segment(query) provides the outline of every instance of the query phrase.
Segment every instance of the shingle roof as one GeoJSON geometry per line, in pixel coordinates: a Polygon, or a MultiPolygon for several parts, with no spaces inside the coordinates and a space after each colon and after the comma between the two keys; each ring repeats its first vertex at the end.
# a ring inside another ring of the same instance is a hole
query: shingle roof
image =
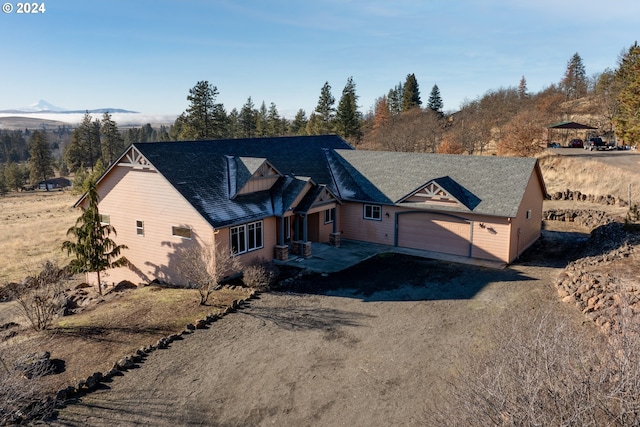
{"type": "Polygon", "coordinates": [[[315,183],[326,183],[332,187],[333,181],[323,150],[324,148],[348,150],[353,148],[345,141],[336,135],[317,136],[240,139],[205,141],[138,143],[132,144],[182,195],[200,214],[216,228],[230,225],[242,221],[248,221],[275,215],[276,210],[270,191],[239,195],[231,201],[230,184],[236,177],[230,177],[229,163],[232,157],[233,163],[241,169],[240,180],[245,179],[250,168],[259,167],[260,158],[266,158],[281,174],[310,177],[315,183]]]}
{"type": "MultiPolygon", "coordinates": [[[[536,164],[536,158],[511,158],[492,156],[465,156],[441,154],[340,150],[335,150],[335,157],[330,163],[337,163],[349,174],[336,174],[337,181],[347,181],[337,183],[337,188],[348,188],[354,191],[353,198],[367,197],[358,191],[373,186],[381,194],[368,193],[370,201],[381,203],[396,203],[428,182],[434,180],[443,183],[442,178],[448,178],[464,190],[466,194],[454,194],[455,198],[462,197],[473,201],[468,208],[460,207],[443,207],[438,209],[465,211],[471,210],[475,213],[506,217],[515,217],[529,180],[536,164]]],[[[450,183],[447,188],[452,188],[450,183]]]]}
{"type": "Polygon", "coordinates": [[[438,206],[438,209],[506,217],[515,217],[529,179],[536,166],[536,159],[366,151],[356,151],[339,136],[318,136],[181,142],[139,143],[132,144],[213,227],[218,228],[277,215],[283,215],[310,182],[314,188],[300,204],[308,203],[324,186],[341,200],[366,202],[424,208],[424,204],[408,203],[402,201],[433,180],[463,204],[454,206],[438,206]],[[270,190],[236,195],[237,191],[266,160],[282,175],[270,190]]]}

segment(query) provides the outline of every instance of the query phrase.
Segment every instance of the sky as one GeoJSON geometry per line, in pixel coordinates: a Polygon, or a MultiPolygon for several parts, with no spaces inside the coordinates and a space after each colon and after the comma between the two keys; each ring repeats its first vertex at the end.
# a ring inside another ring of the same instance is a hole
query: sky
{"type": "Polygon", "coordinates": [[[524,75],[530,92],[536,92],[560,81],[574,52],[581,56],[588,76],[617,67],[618,59],[640,36],[640,3],[636,0],[610,0],[606,2],[587,0],[271,0],[51,0],[43,1],[45,13],[17,14],[18,3],[10,0],[11,13],[0,13],[0,110],[24,107],[42,100],[66,109],[122,108],[152,115],[177,115],[186,110],[188,90],[204,79],[218,88],[218,99],[228,111],[240,109],[250,96],[257,107],[274,102],[282,116],[292,118],[300,108],[309,115],[316,106],[324,82],[330,83],[337,104],[348,78],[353,76],[361,112],[372,111],[375,101],[412,73],[416,76],[424,106],[434,85],[439,88],[445,111],[454,111],[490,90],[517,86],[524,75]]]}

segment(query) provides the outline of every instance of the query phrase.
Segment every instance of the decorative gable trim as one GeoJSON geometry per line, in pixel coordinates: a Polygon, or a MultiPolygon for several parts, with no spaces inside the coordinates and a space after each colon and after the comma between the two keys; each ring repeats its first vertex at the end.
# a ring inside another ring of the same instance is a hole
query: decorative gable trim
{"type": "Polygon", "coordinates": [[[399,203],[417,203],[432,204],[444,206],[466,206],[459,199],[453,196],[450,192],[446,190],[435,180],[432,180],[408,195],[399,201],[399,203]]]}
{"type": "Polygon", "coordinates": [[[155,170],[151,164],[135,147],[131,147],[120,159],[116,166],[121,166],[128,167],[136,169],[150,169],[155,170]]]}

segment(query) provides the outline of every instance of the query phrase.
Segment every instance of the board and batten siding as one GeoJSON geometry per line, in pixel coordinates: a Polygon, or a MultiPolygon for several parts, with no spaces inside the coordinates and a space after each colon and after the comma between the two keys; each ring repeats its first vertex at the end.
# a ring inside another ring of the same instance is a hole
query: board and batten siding
{"type": "Polygon", "coordinates": [[[110,284],[126,280],[136,283],[147,283],[154,279],[178,285],[184,285],[184,280],[177,270],[178,252],[197,243],[214,244],[214,230],[173,187],[159,174],[151,169],[135,169],[125,166],[116,166],[102,179],[98,188],[100,197],[99,208],[101,214],[109,215],[111,224],[117,232],[117,236],[112,236],[116,243],[128,246],[122,253],[130,262],[131,266],[108,270],[100,278],[110,284]],[[185,227],[192,230],[192,240],[172,235],[172,226],[185,227]],[[143,235],[137,235],[136,221],[143,221],[143,235]]]}

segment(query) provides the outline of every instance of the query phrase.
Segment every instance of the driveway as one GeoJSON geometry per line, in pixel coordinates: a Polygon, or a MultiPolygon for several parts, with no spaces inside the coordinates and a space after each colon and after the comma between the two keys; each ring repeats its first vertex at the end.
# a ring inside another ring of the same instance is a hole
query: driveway
{"type": "MultiPolygon", "coordinates": [[[[552,284],[559,270],[535,255],[518,265],[499,270],[426,259],[399,254],[388,254],[373,258],[339,273],[307,276],[290,285],[298,291],[266,293],[243,309],[171,345],[169,349],[155,351],[137,368],[115,378],[103,388],[66,407],[52,424],[80,426],[146,425],[163,426],[246,425],[319,426],[424,425],[425,401],[435,393],[446,393],[446,379],[460,367],[460,356],[486,349],[490,328],[499,327],[505,314],[539,309],[558,299],[552,284]]],[[[557,309],[580,315],[572,306],[555,303],[557,309]]]]}

